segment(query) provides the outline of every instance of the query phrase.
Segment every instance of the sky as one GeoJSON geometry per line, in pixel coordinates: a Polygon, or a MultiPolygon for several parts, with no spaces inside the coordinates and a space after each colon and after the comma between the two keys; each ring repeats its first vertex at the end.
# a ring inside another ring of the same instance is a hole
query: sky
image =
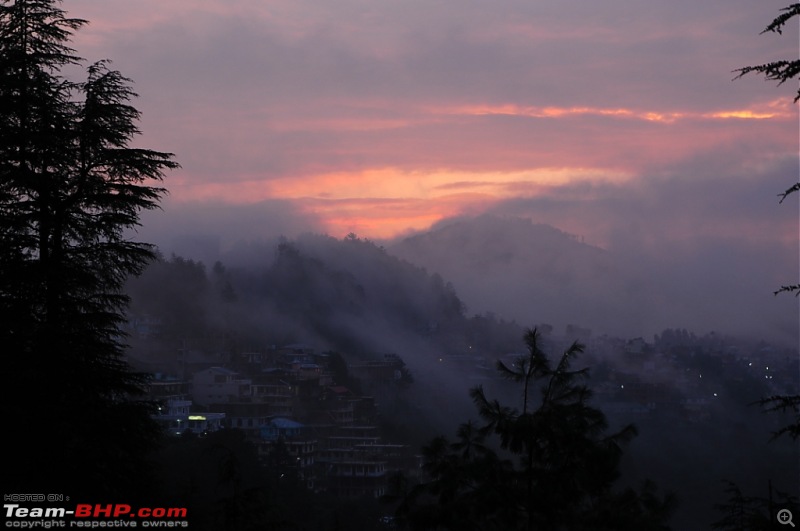
{"type": "Polygon", "coordinates": [[[798,202],[778,203],[777,195],[798,177],[798,105],[791,103],[797,85],[779,86],[753,74],[734,81],[736,68],[798,56],[797,20],[781,34],[759,34],[787,3],[773,0],[726,0],[647,2],[628,0],[501,1],[472,0],[65,0],[61,6],[69,15],[90,21],[73,36],[72,46],[88,61],[105,59],[132,80],[142,117],[137,145],[174,153],[182,168],[168,173],[163,211],[147,216],[142,231],[195,230],[225,225],[232,234],[254,237],[272,232],[317,231],[339,237],[352,233],[377,240],[423,230],[448,217],[495,212],[531,217],[608,248],[634,235],[643,245],[707,235],[797,246],[798,202]]]}

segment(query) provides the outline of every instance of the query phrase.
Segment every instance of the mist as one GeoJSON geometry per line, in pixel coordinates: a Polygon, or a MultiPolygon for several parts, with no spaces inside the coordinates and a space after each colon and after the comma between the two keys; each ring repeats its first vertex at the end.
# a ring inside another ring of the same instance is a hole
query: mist
{"type": "MultiPolygon", "coordinates": [[[[489,313],[520,324],[549,323],[562,331],[569,323],[592,329],[594,333],[648,338],[670,326],[704,332],[717,331],[797,345],[800,334],[800,300],[789,295],[773,295],[780,286],[795,283],[800,266],[799,207],[797,200],[778,203],[778,193],[798,162],[777,162],[758,182],[738,172],[724,186],[707,176],[725,168],[712,167],[692,179],[661,175],[639,185],[577,185],[553,186],[536,197],[512,199],[487,207],[484,213],[442,219],[429,229],[389,240],[374,240],[390,253],[450,282],[470,314],[489,313]]],[[[147,213],[137,238],[155,243],[166,257],[172,253],[211,264],[218,260],[231,266],[249,267],[271,256],[270,246],[279,239],[326,234],[320,220],[289,201],[269,201],[243,205],[216,203],[165,203],[163,210],[147,213]]]]}
{"type": "Polygon", "coordinates": [[[552,356],[576,339],[586,344],[586,353],[574,362],[591,370],[593,389],[613,426],[636,422],[641,434],[631,445],[624,461],[626,485],[648,477],[686,497],[674,521],[683,529],[704,529],[714,516],[713,504],[723,499],[723,478],[754,489],[769,478],[786,488],[796,488],[790,466],[797,458],[795,446],[781,442],[766,448],[769,433],[780,425],[781,417],[768,417],[749,404],[769,394],[796,390],[797,345],[790,340],[792,312],[772,312],[767,305],[794,299],[775,297],[767,284],[762,302],[749,290],[736,289],[736,274],[749,277],[763,271],[778,279],[785,270],[785,250],[775,243],[727,245],[691,242],[643,248],[621,238],[607,248],[530,218],[490,214],[444,220],[426,232],[380,243],[352,234],[342,238],[306,231],[302,216],[285,216],[294,223],[248,227],[254,238],[238,238],[242,225],[225,224],[226,209],[220,207],[214,232],[204,240],[201,223],[184,222],[180,236],[160,235],[177,246],[160,248],[161,258],[130,284],[132,320],[145,315],[161,325],[158,335],[145,338],[131,335],[131,357],[141,369],[178,372],[174,352],[184,348],[224,366],[242,352],[267,352],[286,345],[303,344],[317,352],[338,352],[349,366],[393,354],[403,361],[413,380],[407,387],[363,384],[379,405],[381,429],[386,442],[401,442],[418,449],[435,436],[450,436],[466,420],[479,421],[468,391],[479,384],[505,404],[519,401],[519,389],[493,372],[495,361],[512,359],[523,351],[523,331],[536,327],[544,332],[544,347],[552,356]],[[766,361],[778,378],[766,386],[752,365],[766,361]],[[745,469],[734,465],[747,454],[759,456],[745,469]],[[754,249],[775,259],[763,263],[749,258],[754,249]],[[661,445],[668,431],[671,448],[666,458],[661,445]],[[296,236],[275,235],[270,229],[298,231],[296,236]],[[198,253],[184,258],[174,251],[180,247],[198,253]],[[686,404],[702,403],[700,416],[686,404]],[[708,442],[714,440],[713,465],[708,442]],[[738,256],[735,268],[725,264],[738,256]],[[674,467],[674,458],[687,464],[674,467]]]}

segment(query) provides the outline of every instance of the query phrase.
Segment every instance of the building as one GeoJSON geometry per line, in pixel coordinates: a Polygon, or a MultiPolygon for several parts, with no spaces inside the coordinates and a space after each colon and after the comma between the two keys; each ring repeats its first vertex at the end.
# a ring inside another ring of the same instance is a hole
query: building
{"type": "Polygon", "coordinates": [[[194,402],[203,406],[222,403],[239,402],[244,398],[249,399],[252,392],[250,379],[242,378],[237,372],[221,367],[212,367],[196,372],[193,376],[191,390],[192,398],[194,402]]]}

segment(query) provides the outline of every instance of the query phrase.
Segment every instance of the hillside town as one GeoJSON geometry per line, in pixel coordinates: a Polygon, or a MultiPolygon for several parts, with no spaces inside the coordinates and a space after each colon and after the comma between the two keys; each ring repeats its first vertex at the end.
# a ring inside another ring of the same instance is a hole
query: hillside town
{"type": "MultiPolygon", "coordinates": [[[[160,351],[157,361],[131,352],[133,365],[153,374],[148,397],[159,405],[155,417],[166,433],[174,437],[202,437],[219,430],[240,430],[256,449],[260,462],[278,464],[278,469],[314,492],[325,492],[342,499],[381,498],[393,473],[400,472],[406,477],[419,477],[421,460],[419,449],[407,441],[386,439],[379,429],[383,406],[404,393],[414,393],[413,372],[397,354],[385,354],[369,360],[350,361],[338,352],[319,351],[307,344],[292,344],[263,350],[237,353],[208,351],[184,345],[169,352],[160,351]]],[[[796,393],[797,354],[763,343],[757,344],[709,335],[700,338],[683,330],[666,330],[649,343],[642,338],[623,339],[606,336],[593,337],[590,330],[570,325],[562,338],[556,338],[548,324],[542,326],[554,351],[563,348],[571,339],[587,346],[583,364],[591,368],[591,386],[596,404],[610,417],[635,421],[656,417],[687,425],[707,422],[715,415],[725,414],[722,405],[736,398],[796,393]]],[[[490,387],[501,394],[506,386],[494,367],[499,360],[511,367],[522,353],[491,354],[466,352],[443,355],[437,360],[444,371],[466,381],[490,387]]],[[[145,319],[132,319],[131,333],[144,341],[158,337],[159,323],[145,319]]]]}

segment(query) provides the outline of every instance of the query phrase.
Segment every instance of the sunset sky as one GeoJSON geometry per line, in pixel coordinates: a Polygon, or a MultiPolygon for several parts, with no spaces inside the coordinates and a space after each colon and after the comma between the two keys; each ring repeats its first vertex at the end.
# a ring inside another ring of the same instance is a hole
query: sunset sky
{"type": "Polygon", "coordinates": [[[791,103],[797,84],[778,87],[755,74],[733,81],[737,67],[798,56],[797,20],[782,34],[759,34],[787,3],[773,0],[727,0],[647,2],[629,0],[501,1],[463,0],[65,0],[62,9],[91,23],[76,33],[72,45],[88,61],[106,58],[134,83],[142,116],[140,145],[174,153],[182,168],[167,175],[164,216],[204,208],[220,213],[231,205],[259,223],[318,230],[340,237],[350,232],[372,238],[385,238],[423,229],[448,216],[496,212],[527,216],[608,246],[620,231],[645,230],[644,239],[703,233],[749,239],[775,238],[797,245],[797,203],[778,205],[776,196],[798,177],[798,107],[791,103]]]}

